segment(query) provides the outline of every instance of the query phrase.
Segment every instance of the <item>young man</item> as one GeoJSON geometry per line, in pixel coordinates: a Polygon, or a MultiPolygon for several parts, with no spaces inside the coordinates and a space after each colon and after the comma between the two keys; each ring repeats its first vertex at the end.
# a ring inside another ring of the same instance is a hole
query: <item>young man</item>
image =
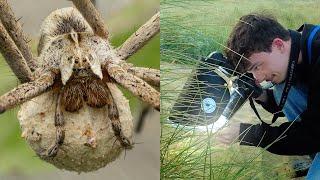
{"type": "MultiPolygon", "coordinates": [[[[228,49],[226,51],[227,58],[236,66],[238,71],[252,73],[257,82],[269,81],[277,85],[272,89],[266,90],[256,101],[270,112],[277,113],[282,110],[290,122],[284,123],[277,127],[273,127],[265,123],[254,125],[245,133],[242,133],[252,124],[240,124],[240,134],[247,134],[244,136],[240,136],[241,144],[262,147],[275,154],[288,155],[308,155],[320,152],[320,26],[305,24],[296,31],[283,28],[273,17],[265,15],[255,14],[250,14],[241,17],[231,33],[227,43],[228,49]]],[[[313,179],[320,179],[320,155],[316,155],[307,177],[313,179]]]]}

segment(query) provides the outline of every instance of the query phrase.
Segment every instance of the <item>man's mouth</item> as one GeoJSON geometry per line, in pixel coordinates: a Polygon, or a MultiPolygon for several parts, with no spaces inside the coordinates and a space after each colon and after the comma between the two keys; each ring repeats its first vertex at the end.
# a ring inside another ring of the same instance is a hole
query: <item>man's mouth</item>
{"type": "Polygon", "coordinates": [[[275,84],[275,75],[272,75],[271,77],[266,80],[266,81],[270,81],[271,83],[275,84]]]}

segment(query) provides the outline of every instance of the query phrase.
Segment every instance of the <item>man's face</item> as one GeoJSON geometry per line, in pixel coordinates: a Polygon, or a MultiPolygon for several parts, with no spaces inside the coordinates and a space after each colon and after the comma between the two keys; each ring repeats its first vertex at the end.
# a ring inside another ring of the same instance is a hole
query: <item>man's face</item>
{"type": "Polygon", "coordinates": [[[290,52],[291,42],[289,41],[284,41],[278,38],[276,38],[272,43],[271,52],[264,52],[254,53],[248,58],[251,63],[250,67],[248,68],[248,72],[253,74],[254,78],[256,79],[259,84],[263,81],[270,81],[276,84],[278,84],[284,81],[286,77],[287,71],[290,52]]]}

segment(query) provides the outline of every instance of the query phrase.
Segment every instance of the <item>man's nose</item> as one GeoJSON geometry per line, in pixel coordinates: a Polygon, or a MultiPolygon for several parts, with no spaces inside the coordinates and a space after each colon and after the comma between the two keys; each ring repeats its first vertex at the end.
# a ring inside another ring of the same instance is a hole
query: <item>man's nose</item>
{"type": "Polygon", "coordinates": [[[263,74],[259,73],[253,73],[252,72],[253,76],[258,83],[260,83],[264,81],[265,77],[263,74]]]}

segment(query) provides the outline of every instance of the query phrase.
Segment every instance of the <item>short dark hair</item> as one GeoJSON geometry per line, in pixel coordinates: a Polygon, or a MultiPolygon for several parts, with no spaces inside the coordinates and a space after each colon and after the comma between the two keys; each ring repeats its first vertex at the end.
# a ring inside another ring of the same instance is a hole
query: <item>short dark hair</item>
{"type": "Polygon", "coordinates": [[[272,15],[264,13],[252,13],[241,17],[238,22],[233,29],[227,41],[227,45],[228,49],[225,50],[225,54],[234,66],[238,65],[236,71],[245,72],[249,66],[249,62],[243,59],[242,59],[239,65],[238,62],[242,56],[249,58],[253,53],[262,52],[271,52],[271,48],[272,42],[275,38],[280,38],[286,41],[290,39],[289,31],[282,26],[272,15]]]}

